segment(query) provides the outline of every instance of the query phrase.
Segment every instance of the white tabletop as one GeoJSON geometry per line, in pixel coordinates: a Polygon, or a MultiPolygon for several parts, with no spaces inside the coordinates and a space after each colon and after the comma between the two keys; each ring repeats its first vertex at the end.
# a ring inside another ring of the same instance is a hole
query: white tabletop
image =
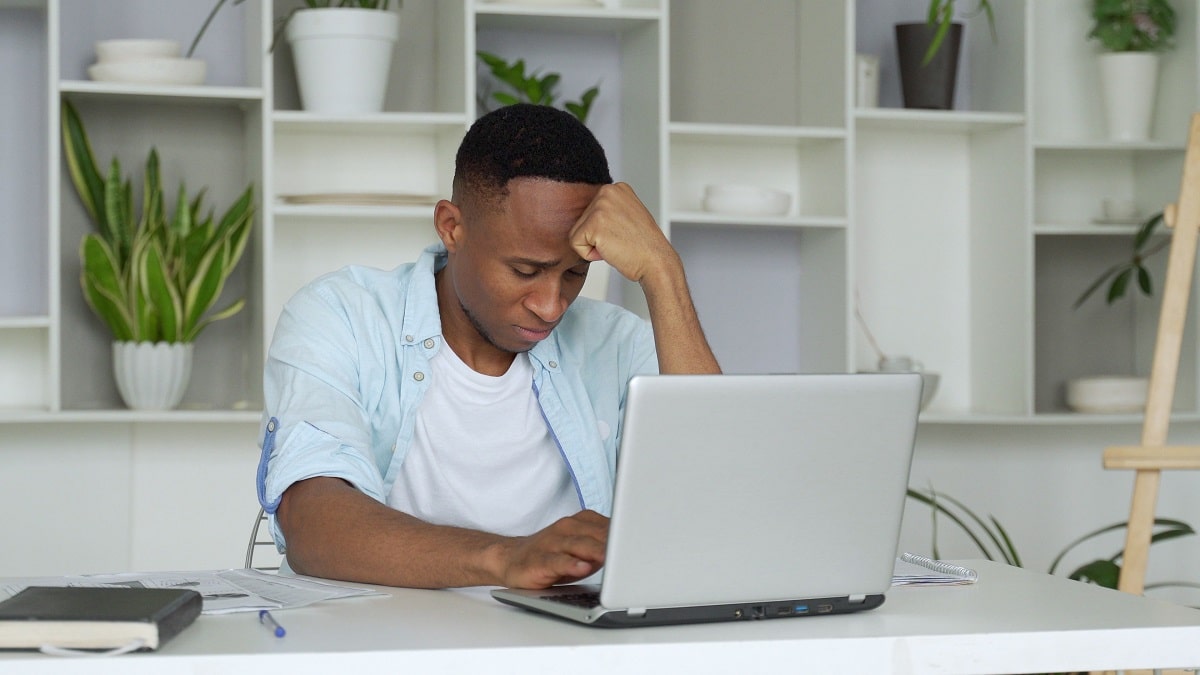
{"type": "Polygon", "coordinates": [[[952,587],[901,587],[890,590],[883,607],[858,614],[686,626],[613,629],[583,627],[502,605],[481,589],[442,591],[386,589],[391,595],[331,601],[275,613],[288,635],[278,639],[251,614],[205,615],[157,652],[110,658],[69,659],[24,652],[0,654],[0,672],[9,673],[271,673],[388,672],[587,673],[676,672],[707,673],[755,672],[886,673],[1006,673],[1200,666],[1200,611],[987,561],[964,561],[980,571],[978,584],[952,587]]]}

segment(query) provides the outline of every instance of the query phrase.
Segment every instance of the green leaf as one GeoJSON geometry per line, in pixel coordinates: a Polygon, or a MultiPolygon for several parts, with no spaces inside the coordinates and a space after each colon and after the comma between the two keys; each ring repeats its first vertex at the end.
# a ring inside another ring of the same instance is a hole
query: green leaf
{"type": "Polygon", "coordinates": [[[184,336],[191,335],[194,340],[195,329],[200,323],[202,316],[217,300],[223,288],[226,275],[226,267],[229,245],[227,241],[213,243],[205,254],[196,271],[196,277],[189,282],[184,295],[184,336]]]}
{"type": "Polygon", "coordinates": [[[1120,566],[1110,560],[1096,560],[1078,568],[1068,576],[1072,579],[1093,583],[1103,587],[1113,589],[1117,588],[1120,574],[1120,566]]]}
{"type": "Polygon", "coordinates": [[[104,220],[104,179],[98,169],[90,143],[80,118],[76,110],[68,100],[63,99],[61,107],[61,122],[64,150],[67,160],[68,172],[83,206],[100,231],[105,233],[109,228],[104,220]]]}
{"type": "Polygon", "coordinates": [[[1133,247],[1135,252],[1141,250],[1150,239],[1158,225],[1164,223],[1164,216],[1161,211],[1149,218],[1141,224],[1135,235],[1133,247]]]}
{"type": "Polygon", "coordinates": [[[182,328],[183,308],[179,293],[172,280],[159,242],[151,242],[141,260],[141,271],[140,278],[143,294],[149,299],[158,315],[161,331],[161,336],[164,341],[173,343],[182,341],[183,332],[182,328]]]}
{"type": "Polygon", "coordinates": [[[1124,295],[1125,291],[1132,276],[1134,267],[1127,267],[1114,278],[1109,288],[1106,301],[1110,304],[1124,295]]]}
{"type": "Polygon", "coordinates": [[[1139,264],[1137,267],[1138,284],[1141,291],[1148,296],[1153,296],[1153,286],[1151,277],[1147,269],[1143,266],[1139,264]]]}
{"type": "Polygon", "coordinates": [[[114,254],[108,244],[96,234],[87,234],[80,245],[81,273],[81,285],[86,302],[105,323],[118,340],[133,339],[133,317],[122,300],[126,295],[120,270],[114,254]]]}

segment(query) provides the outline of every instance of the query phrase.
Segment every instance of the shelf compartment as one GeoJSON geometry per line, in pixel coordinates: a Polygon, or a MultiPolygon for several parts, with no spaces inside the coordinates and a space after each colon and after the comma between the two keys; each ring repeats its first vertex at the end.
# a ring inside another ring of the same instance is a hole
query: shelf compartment
{"type": "Polygon", "coordinates": [[[419,217],[406,218],[354,217],[350,212],[328,217],[287,217],[286,222],[277,222],[271,256],[274,271],[267,292],[265,322],[269,334],[274,328],[284,303],[301,287],[320,276],[348,265],[362,265],[388,270],[402,264],[415,261],[425,247],[437,241],[431,209],[419,217]]]}
{"type": "Polygon", "coordinates": [[[419,195],[448,196],[451,192],[455,153],[465,128],[456,122],[432,122],[428,120],[410,123],[402,118],[376,118],[364,124],[322,119],[305,120],[297,115],[287,117],[275,130],[273,166],[276,196],[342,192],[361,193],[383,193],[398,192],[419,195]]]}
{"type": "MultiPolygon", "coordinates": [[[[1184,156],[1182,148],[1158,148],[1148,149],[1116,148],[1103,144],[1088,147],[1040,148],[1034,152],[1034,220],[1038,223],[1064,225],[1087,226],[1102,215],[1101,204],[1105,198],[1132,199],[1144,219],[1177,199],[1184,156]]],[[[1092,225],[1098,229],[1110,226],[1092,225]]]]}
{"type": "Polygon", "coordinates": [[[695,226],[675,222],[671,238],[686,266],[692,295],[709,343],[726,373],[844,372],[847,364],[847,289],[846,284],[847,232],[835,229],[789,230],[775,228],[695,226]]]}
{"type": "MultiPolygon", "coordinates": [[[[449,113],[467,110],[472,99],[468,90],[466,71],[469,66],[465,44],[466,28],[466,1],[406,0],[402,6],[398,41],[394,47],[383,109],[388,112],[429,113],[449,113]]],[[[269,58],[273,74],[273,100],[276,111],[298,111],[302,109],[291,49],[284,38],[280,40],[269,58]]],[[[273,2],[273,18],[271,24],[275,25],[299,3],[273,2]]]]}
{"type": "MultiPolygon", "coordinates": [[[[57,79],[87,84],[87,68],[96,62],[94,45],[97,40],[135,38],[165,38],[179,41],[185,54],[211,10],[212,3],[187,2],[167,5],[158,0],[124,0],[120,2],[94,2],[90,0],[60,0],[61,36],[59,40],[60,72],[57,79]]],[[[219,92],[216,97],[241,98],[243,87],[252,91],[262,87],[261,56],[264,51],[262,23],[262,2],[233,3],[229,1],[214,17],[192,56],[206,62],[207,70],[205,82],[219,92]]],[[[204,99],[212,96],[191,91],[205,87],[164,87],[164,89],[180,89],[183,96],[204,99]]],[[[100,90],[123,90],[121,86],[110,83],[95,83],[100,90]]],[[[128,85],[135,94],[142,88],[128,85]]],[[[261,98],[261,93],[250,96],[261,98]]]]}
{"type": "Polygon", "coordinates": [[[0,182],[4,186],[4,198],[0,200],[0,287],[0,318],[48,314],[50,310],[50,234],[53,229],[47,204],[52,161],[47,159],[46,141],[53,119],[57,119],[57,111],[49,111],[47,21],[45,9],[31,2],[16,7],[0,3],[0,61],[5,65],[0,71],[0,87],[12,93],[0,107],[0,182]]]}
{"type": "MultiPolygon", "coordinates": [[[[253,182],[259,209],[253,237],[237,269],[230,277],[217,307],[223,307],[238,297],[246,298],[247,308],[235,316],[208,326],[195,342],[195,359],[190,382],[181,406],[220,410],[261,407],[261,326],[254,320],[261,307],[261,255],[263,178],[257,149],[262,147],[260,108],[248,111],[222,106],[182,106],[124,98],[86,98],[75,103],[88,132],[97,162],[106,167],[114,156],[119,158],[124,175],[133,177],[135,203],[139,204],[144,165],[150,148],[157,147],[166,197],[172,204],[182,181],[193,198],[202,187],[207,187],[205,202],[219,216],[253,182]]],[[[61,408],[65,410],[119,410],[123,408],[112,374],[111,333],[86,305],[79,287],[80,265],[78,247],[83,235],[95,229],[69,181],[64,176],[58,197],[60,217],[59,266],[59,348],[61,408]]]]}
{"type": "Polygon", "coordinates": [[[670,119],[679,122],[708,123],[741,123],[793,126],[844,126],[846,117],[845,96],[848,68],[846,64],[848,26],[853,5],[819,0],[800,0],[755,4],[752,12],[742,0],[694,0],[670,15],[670,119]],[[753,40],[731,40],[730,35],[756,36],[753,40]],[[771,72],[763,72],[767,63],[771,72]]]}
{"type": "MultiPolygon", "coordinates": [[[[1024,127],[995,126],[985,132],[972,128],[951,135],[944,127],[922,131],[887,126],[862,130],[856,135],[856,211],[852,220],[856,244],[855,285],[866,324],[884,352],[906,354],[922,361],[927,369],[941,374],[941,383],[930,413],[1028,415],[1032,386],[1028,286],[1031,273],[1027,220],[1024,127]]],[[[878,357],[858,330],[854,358],[855,370],[873,370],[878,357]]]]}
{"type": "Polygon", "coordinates": [[[26,319],[0,319],[0,409],[17,408],[47,409],[52,405],[50,383],[49,321],[43,317],[31,317],[26,319]]]}
{"type": "MultiPolygon", "coordinates": [[[[1065,382],[1073,378],[1104,375],[1148,375],[1153,355],[1167,254],[1166,250],[1147,260],[1155,286],[1155,296],[1147,298],[1131,283],[1124,298],[1109,306],[1105,301],[1106,288],[1100,290],[1078,309],[1072,309],[1076,299],[1101,272],[1115,264],[1128,259],[1131,253],[1131,241],[1121,238],[1047,235],[1036,237],[1035,302],[1035,350],[1036,370],[1035,413],[1067,413],[1064,395],[1065,382]]],[[[1196,297],[1192,295],[1186,320],[1174,402],[1177,411],[1195,413],[1197,409],[1196,297]]]]}
{"type": "Polygon", "coordinates": [[[792,195],[792,202],[784,219],[794,224],[811,221],[834,222],[844,220],[846,215],[846,144],[840,134],[814,136],[805,131],[795,135],[774,135],[762,133],[743,136],[731,129],[728,133],[672,133],[670,147],[670,208],[672,213],[701,213],[705,186],[712,184],[746,184],[778,189],[792,195]]]}

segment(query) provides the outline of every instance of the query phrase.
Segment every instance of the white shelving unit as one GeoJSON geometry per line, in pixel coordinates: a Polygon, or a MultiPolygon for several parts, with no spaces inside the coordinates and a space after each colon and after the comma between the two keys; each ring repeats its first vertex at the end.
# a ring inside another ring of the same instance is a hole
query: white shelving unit
{"type": "MultiPolygon", "coordinates": [[[[771,0],[748,12],[738,0],[607,0],[594,6],[552,6],[472,0],[408,0],[384,113],[352,118],[314,115],[301,111],[288,48],[271,46],[274,24],[291,6],[287,1],[252,1],[222,9],[197,50],[209,63],[208,85],[158,87],[92,82],[86,76],[96,39],[161,35],[189,41],[211,6],[128,0],[99,5],[83,0],[0,0],[0,57],[10,64],[0,84],[26,93],[23,105],[3,108],[1,179],[20,197],[0,204],[0,281],[0,421],[140,421],[121,408],[109,371],[108,337],[78,294],[77,242],[89,226],[61,169],[57,106],[66,97],[81,110],[100,160],[117,155],[127,171],[138,172],[150,145],[159,147],[168,184],[208,185],[211,202],[223,206],[247,182],[256,185],[259,213],[254,244],[230,290],[250,298],[246,313],[212,326],[197,344],[197,371],[179,416],[243,421],[262,406],[259,373],[275,320],[286,298],[313,277],[351,262],[391,268],[434,241],[428,205],[357,207],[295,202],[295,195],[352,190],[402,192],[434,199],[449,196],[455,148],[477,112],[477,92],[485,75],[473,55],[482,48],[563,72],[566,98],[598,81],[603,89],[591,125],[612,156],[616,178],[633,183],[685,258],[699,310],[717,354],[729,372],[868,370],[876,358],[855,319],[856,302],[884,350],[912,355],[943,375],[927,423],[1045,424],[1112,421],[1067,415],[1060,391],[1065,379],[1102,372],[1145,372],[1157,310],[1152,301],[1069,309],[1074,297],[1099,270],[1122,256],[1134,227],[1093,223],[1103,196],[1125,196],[1150,213],[1176,195],[1187,118],[1199,99],[1196,0],[1179,0],[1178,48],[1165,55],[1153,140],[1135,146],[1106,141],[1084,7],[1074,0],[1010,0],[996,5],[997,41],[989,39],[983,19],[969,19],[958,111],[910,111],[899,107],[890,25],[923,15],[923,1],[771,0]],[[734,217],[701,210],[703,188],[712,183],[752,183],[787,190],[795,197],[790,212],[780,217],[734,217]],[[882,108],[854,108],[852,84],[856,51],[883,56],[882,108]]],[[[1200,413],[1196,349],[1188,349],[1176,398],[1182,416],[1200,413]]],[[[636,290],[598,279],[588,290],[639,307],[636,290]]]]}

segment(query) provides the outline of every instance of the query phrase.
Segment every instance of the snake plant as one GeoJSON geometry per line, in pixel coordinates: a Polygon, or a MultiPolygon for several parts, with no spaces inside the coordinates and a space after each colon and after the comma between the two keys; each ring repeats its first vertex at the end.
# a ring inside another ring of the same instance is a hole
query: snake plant
{"type": "Polygon", "coordinates": [[[254,212],[253,186],[249,186],[217,222],[211,209],[203,214],[204,189],[189,201],[184,185],[180,185],[170,218],[161,179],[157,151],[152,148],[146,160],[140,214],[135,212],[131,179],[123,177],[119,161],[114,158],[106,175],[99,172],[85,128],[75,108],[65,99],[62,105],[62,133],[68,171],[79,197],[96,230],[85,235],[80,245],[82,290],[89,307],[107,324],[116,341],[192,343],[208,324],[234,315],[246,305],[242,298],[215,312],[210,312],[220,297],[226,281],[244,253],[252,227],[254,212]]]}

